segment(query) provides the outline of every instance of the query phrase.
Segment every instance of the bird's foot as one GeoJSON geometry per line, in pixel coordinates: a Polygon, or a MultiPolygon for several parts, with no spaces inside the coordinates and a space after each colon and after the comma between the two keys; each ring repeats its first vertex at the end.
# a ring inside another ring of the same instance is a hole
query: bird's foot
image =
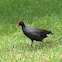
{"type": "Polygon", "coordinates": [[[32,47],[32,44],[31,45],[32,47]]]}
{"type": "Polygon", "coordinates": [[[51,42],[46,42],[46,44],[49,44],[51,42]]]}
{"type": "Polygon", "coordinates": [[[45,42],[43,41],[42,41],[43,43],[45,42]]]}

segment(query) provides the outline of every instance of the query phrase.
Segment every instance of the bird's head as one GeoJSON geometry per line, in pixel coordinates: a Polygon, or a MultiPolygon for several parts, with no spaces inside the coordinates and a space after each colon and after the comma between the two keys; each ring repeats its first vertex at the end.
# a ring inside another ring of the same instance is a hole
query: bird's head
{"type": "Polygon", "coordinates": [[[25,27],[24,23],[21,21],[20,20],[16,26],[20,26],[19,25],[23,27],[25,27]]]}

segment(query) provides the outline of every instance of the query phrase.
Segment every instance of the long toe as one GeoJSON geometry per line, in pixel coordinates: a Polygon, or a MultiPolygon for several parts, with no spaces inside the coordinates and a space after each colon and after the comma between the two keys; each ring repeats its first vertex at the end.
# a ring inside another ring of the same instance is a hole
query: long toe
{"type": "Polygon", "coordinates": [[[42,41],[43,43],[45,42],[43,41],[42,41]]]}

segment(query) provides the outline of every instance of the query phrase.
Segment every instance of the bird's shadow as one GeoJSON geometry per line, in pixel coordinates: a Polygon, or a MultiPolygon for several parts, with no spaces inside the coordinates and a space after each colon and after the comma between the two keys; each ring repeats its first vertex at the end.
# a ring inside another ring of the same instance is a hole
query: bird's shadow
{"type": "Polygon", "coordinates": [[[44,43],[40,42],[36,43],[35,42],[32,46],[28,44],[28,45],[25,46],[29,48],[26,50],[32,50],[36,51],[44,48],[45,46],[45,48],[50,47],[51,48],[52,47],[51,43],[49,44],[44,43]]]}
{"type": "Polygon", "coordinates": [[[54,45],[51,45],[51,43],[48,44],[40,42],[34,42],[32,46],[31,47],[31,43],[21,43],[23,44],[22,46],[19,42],[19,46],[17,43],[17,46],[14,46],[13,44],[12,50],[15,49],[17,49],[25,51],[34,51],[43,50],[43,48],[50,48],[54,45]]]}

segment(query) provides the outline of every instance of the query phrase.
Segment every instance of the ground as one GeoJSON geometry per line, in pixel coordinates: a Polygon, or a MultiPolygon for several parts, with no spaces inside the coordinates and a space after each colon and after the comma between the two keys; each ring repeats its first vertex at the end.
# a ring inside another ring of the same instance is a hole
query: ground
{"type": "Polygon", "coordinates": [[[42,0],[15,0],[17,1],[13,0],[1,0],[0,3],[0,62],[61,62],[62,60],[62,39],[59,38],[62,38],[62,1],[60,0],[44,0],[46,1],[42,0]],[[23,34],[21,26],[16,27],[17,23],[19,22],[17,21],[23,21],[26,25],[28,27],[33,27],[49,30],[53,31],[51,32],[54,34],[48,37],[43,40],[44,42],[45,43],[34,41],[33,44],[32,48],[31,45],[30,47],[31,42],[32,41],[23,34]],[[60,39],[55,41],[54,41],[55,39],[60,39]]]}

